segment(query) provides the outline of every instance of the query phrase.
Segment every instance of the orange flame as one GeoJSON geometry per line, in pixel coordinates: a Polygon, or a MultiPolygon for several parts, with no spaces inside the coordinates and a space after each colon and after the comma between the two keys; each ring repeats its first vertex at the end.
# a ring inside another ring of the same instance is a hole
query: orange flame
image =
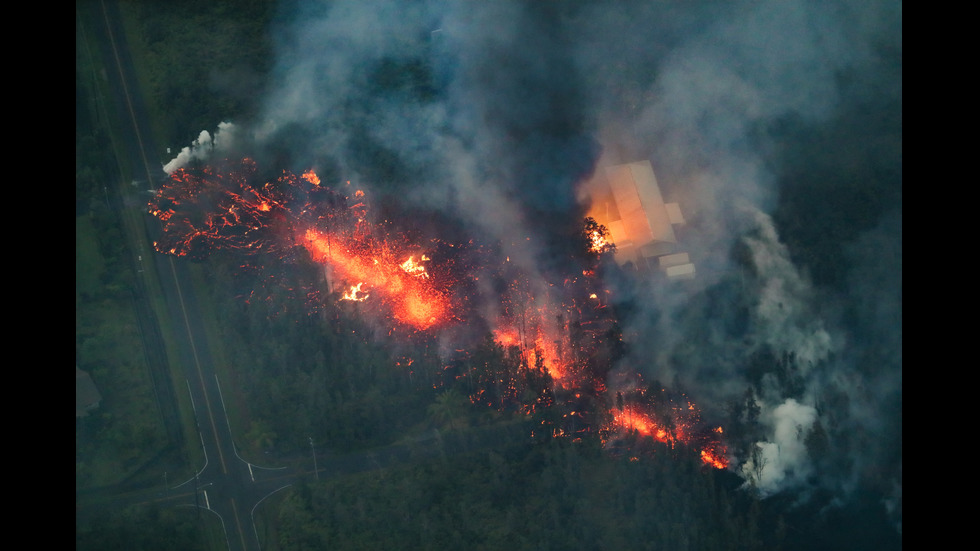
{"type": "Polygon", "coordinates": [[[361,302],[365,300],[370,296],[362,287],[364,284],[362,282],[355,285],[351,286],[348,292],[343,295],[342,300],[347,300],[352,301],[361,302]]]}
{"type": "Polygon", "coordinates": [[[531,367],[537,366],[539,361],[548,373],[557,384],[564,386],[569,382],[568,377],[571,372],[568,366],[564,362],[564,349],[562,345],[561,332],[545,323],[545,319],[535,319],[528,323],[524,323],[522,330],[515,325],[504,320],[499,321],[500,325],[492,331],[495,341],[505,348],[517,346],[524,359],[526,366],[531,367]]]}
{"type": "Polygon", "coordinates": [[[609,240],[598,230],[592,230],[588,235],[590,242],[590,250],[596,253],[600,253],[608,249],[611,244],[609,240]]]}

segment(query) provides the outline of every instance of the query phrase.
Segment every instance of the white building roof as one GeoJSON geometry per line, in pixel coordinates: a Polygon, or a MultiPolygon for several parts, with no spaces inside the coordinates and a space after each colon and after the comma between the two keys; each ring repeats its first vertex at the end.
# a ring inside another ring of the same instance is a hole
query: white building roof
{"type": "Polygon", "coordinates": [[[694,277],[695,273],[695,266],[691,263],[687,263],[685,264],[669,266],[664,269],[669,279],[690,279],[694,277]]]}
{"type": "Polygon", "coordinates": [[[677,238],[672,225],[685,223],[678,203],[665,203],[650,161],[640,161],[609,166],[596,171],[594,178],[582,186],[590,205],[589,215],[608,229],[610,239],[616,245],[615,260],[621,265],[631,262],[640,269],[658,267],[654,259],[665,258],[658,263],[660,268],[691,263],[686,253],[677,253],[677,238]],[[674,254],[684,254],[683,258],[674,254]]]}

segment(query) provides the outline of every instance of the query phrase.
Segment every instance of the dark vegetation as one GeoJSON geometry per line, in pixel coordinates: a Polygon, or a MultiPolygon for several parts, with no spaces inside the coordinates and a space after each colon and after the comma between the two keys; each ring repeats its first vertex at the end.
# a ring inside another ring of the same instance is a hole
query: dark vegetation
{"type": "Polygon", "coordinates": [[[153,504],[128,507],[124,509],[107,511],[90,520],[83,531],[76,530],[76,551],[171,551],[178,549],[185,551],[201,551],[220,548],[225,542],[212,540],[201,529],[201,513],[193,508],[161,507],[153,504]]]}
{"type": "MultiPolygon", "coordinates": [[[[779,498],[761,501],[738,489],[743,481],[731,473],[707,469],[684,449],[631,441],[612,453],[600,450],[595,434],[573,443],[570,439],[531,438],[498,449],[448,455],[295,487],[281,502],[277,521],[280,549],[428,548],[523,549],[617,548],[626,549],[774,549],[869,548],[861,534],[829,534],[827,523],[836,520],[779,498]]],[[[217,254],[201,262],[225,359],[233,375],[235,423],[243,453],[289,456],[305,453],[311,437],[325,453],[341,454],[384,446],[438,430],[448,434],[509,419],[517,414],[470,403],[470,389],[448,378],[436,344],[421,337],[397,341],[357,321],[356,305],[337,306],[335,300],[305,292],[321,278],[315,266],[296,265],[276,274],[243,266],[243,259],[217,254]]],[[[111,476],[138,466],[164,438],[156,416],[130,307],[133,272],[123,260],[127,253],[120,220],[106,204],[104,184],[119,179],[105,120],[96,111],[89,61],[76,59],[76,363],[91,373],[106,398],[98,413],[76,423],[76,485],[113,483],[111,476]]],[[[132,44],[143,62],[145,94],[158,118],[162,143],[184,144],[231,115],[245,120],[255,114],[272,53],[265,28],[275,19],[274,2],[240,0],[229,2],[149,2],[128,4],[132,44]]],[[[873,180],[872,187],[849,187],[831,151],[811,148],[773,153],[774,160],[816,155],[818,171],[801,172],[795,160],[780,168],[787,182],[777,217],[795,256],[811,268],[818,283],[840,287],[845,271],[830,259],[839,254],[840,236],[851,234],[901,196],[893,161],[867,167],[855,157],[856,177],[873,180]],[[803,216],[814,203],[833,216],[831,227],[803,216]],[[816,193],[807,181],[835,181],[843,193],[816,193]]],[[[189,516],[177,511],[139,508],[104,515],[76,534],[76,549],[209,549],[189,516]]],[[[428,100],[436,93],[422,66],[382,64],[374,78],[377,86],[428,100]]],[[[752,387],[743,399],[729,404],[731,445],[742,446],[758,437],[752,387]]],[[[751,378],[775,377],[790,387],[795,384],[793,359],[763,355],[745,360],[751,378]]],[[[513,355],[486,344],[473,350],[467,360],[485,371],[487,381],[514,370],[513,355]]],[[[379,182],[393,180],[407,168],[376,143],[359,151],[365,164],[372,159],[379,182]]],[[[867,131],[901,141],[901,119],[868,119],[867,131]]],[[[811,139],[829,149],[846,131],[832,126],[811,139]]],[[[830,446],[819,425],[806,443],[817,452],[830,446]]],[[[810,129],[788,122],[781,130],[796,144],[810,129]]],[[[560,406],[538,413],[533,422],[553,422],[563,414],[560,406]]],[[[894,155],[894,142],[870,144],[894,155]]]]}
{"type": "Polygon", "coordinates": [[[124,482],[137,475],[145,462],[168,450],[168,438],[161,420],[144,353],[139,319],[135,309],[136,291],[132,259],[135,255],[128,247],[116,189],[122,177],[113,150],[109,132],[108,112],[100,96],[97,66],[83,40],[76,49],[76,366],[90,374],[102,397],[101,406],[87,416],[76,419],[76,489],[82,489],[124,482]]]}
{"type": "Polygon", "coordinates": [[[121,3],[122,12],[129,17],[129,43],[141,62],[137,64],[148,105],[154,114],[155,132],[161,144],[180,147],[190,144],[204,128],[212,132],[226,116],[242,122],[256,113],[272,60],[271,44],[268,29],[275,16],[277,3],[260,0],[239,0],[205,3],[188,0],[121,3]]]}
{"type": "Polygon", "coordinates": [[[661,444],[634,448],[632,454],[611,455],[598,447],[595,438],[574,443],[567,439],[551,439],[537,444],[517,444],[495,450],[448,457],[422,464],[366,473],[334,481],[299,487],[285,499],[280,509],[280,543],[283,549],[528,549],[685,549],[718,550],[779,549],[786,530],[766,534],[760,533],[760,504],[733,486],[739,482],[727,473],[699,468],[697,459],[661,444]]]}
{"type": "MultiPolygon", "coordinates": [[[[338,452],[388,444],[426,420],[426,409],[434,395],[431,375],[441,369],[423,341],[405,351],[404,364],[410,357],[413,366],[399,365],[399,358],[370,327],[355,321],[357,304],[338,303],[339,295],[310,299],[306,292],[313,284],[323,285],[315,266],[293,265],[273,276],[265,270],[244,272],[231,263],[243,260],[217,257],[207,260],[210,290],[219,316],[222,346],[240,393],[243,444],[255,452],[273,452],[279,454],[306,453],[309,437],[338,452]]],[[[280,260],[270,259],[272,266],[282,265],[280,260]]]]}

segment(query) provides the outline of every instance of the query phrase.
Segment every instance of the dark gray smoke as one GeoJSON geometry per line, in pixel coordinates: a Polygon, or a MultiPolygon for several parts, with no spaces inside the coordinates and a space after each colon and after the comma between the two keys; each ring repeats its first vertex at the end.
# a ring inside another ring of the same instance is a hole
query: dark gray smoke
{"type": "Polygon", "coordinates": [[[263,119],[250,130],[251,138],[301,168],[313,167],[398,196],[405,204],[439,209],[508,246],[511,259],[535,275],[547,253],[536,222],[542,213],[576,213],[575,187],[600,164],[650,159],[667,200],[679,202],[688,222],[680,237],[697,267],[697,278],[687,286],[629,282],[614,289],[632,309],[623,323],[632,346],[627,368],[683,388],[711,415],[721,418],[736,404],[754,406],[757,432],[747,432],[733,464],[763,494],[816,485],[845,495],[865,482],[876,464],[873,485],[895,488],[900,516],[901,476],[901,1],[549,2],[380,1],[287,3],[278,32],[279,56],[263,119]],[[865,179],[847,179],[853,167],[868,164],[868,150],[895,162],[874,170],[876,190],[899,188],[890,204],[855,209],[863,223],[831,220],[835,209],[800,208],[802,195],[861,197],[865,179]],[[871,136],[856,148],[835,150],[827,128],[849,137],[848,113],[870,114],[889,108],[879,119],[897,118],[897,141],[871,136]],[[796,250],[781,236],[778,221],[809,220],[814,235],[825,223],[834,255],[809,256],[806,228],[794,230],[796,250]],[[809,136],[821,147],[823,170],[839,181],[806,179],[809,136]],[[812,274],[834,256],[836,285],[817,285],[812,274]]]}

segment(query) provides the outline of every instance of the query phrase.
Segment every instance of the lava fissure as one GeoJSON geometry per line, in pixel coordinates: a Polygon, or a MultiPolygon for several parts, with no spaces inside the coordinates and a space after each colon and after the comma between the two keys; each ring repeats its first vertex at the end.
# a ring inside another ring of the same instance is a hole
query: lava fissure
{"type": "MultiPolygon", "coordinates": [[[[178,169],[149,202],[148,211],[162,223],[163,238],[153,246],[161,253],[201,258],[219,249],[253,257],[262,254],[288,263],[304,256],[321,267],[328,287],[326,296],[366,306],[365,313],[390,326],[408,329],[409,334],[448,335],[471,322],[488,328],[490,340],[474,347],[460,342],[450,348],[462,352],[453,377],[466,378],[471,402],[533,414],[551,410],[561,415],[544,416],[538,434],[577,437],[597,430],[605,444],[639,434],[671,446],[681,444],[697,448],[705,465],[722,469],[728,466],[720,428],[707,428],[694,404],[685,397],[639,386],[617,390],[614,399],[606,388],[612,366],[624,358],[625,344],[598,272],[601,258],[615,248],[604,227],[586,218],[579,236],[583,248],[576,275],[550,279],[511,262],[509,256],[490,253],[492,246],[468,240],[453,243],[434,238],[426,248],[385,224],[371,223],[364,191],[351,189],[349,181],[336,190],[324,185],[312,169],[298,176],[285,171],[272,181],[257,183],[255,161],[246,158],[227,172],[214,168],[178,169]],[[498,370],[480,354],[493,354],[504,359],[498,370]]],[[[312,303],[322,295],[309,290],[312,303]]]]}

